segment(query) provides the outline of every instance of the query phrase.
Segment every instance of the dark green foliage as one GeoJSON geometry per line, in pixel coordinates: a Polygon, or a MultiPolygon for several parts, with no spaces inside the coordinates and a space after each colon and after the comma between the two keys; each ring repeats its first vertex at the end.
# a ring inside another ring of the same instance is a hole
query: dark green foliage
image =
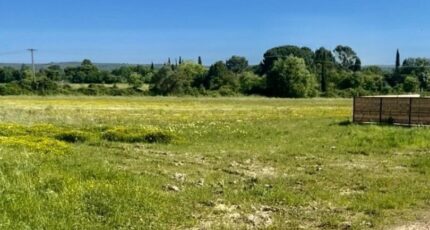
{"type": "Polygon", "coordinates": [[[257,75],[252,72],[244,72],[239,76],[240,84],[240,91],[242,94],[249,95],[264,95],[266,86],[266,79],[257,75]]]}
{"type": "Polygon", "coordinates": [[[207,89],[214,90],[218,90],[223,87],[223,89],[228,88],[233,91],[237,91],[239,87],[239,81],[238,77],[234,75],[234,73],[227,68],[227,66],[224,62],[220,61],[211,66],[205,79],[203,83],[203,84],[207,89]]]}
{"type": "Polygon", "coordinates": [[[244,57],[236,56],[232,56],[228,61],[227,59],[226,65],[229,70],[235,73],[242,73],[248,66],[248,60],[244,57]]]}
{"type": "MultiPolygon", "coordinates": [[[[409,58],[404,60],[402,67],[398,70],[398,74],[401,76],[412,76],[416,78],[419,82],[419,87],[421,91],[423,91],[427,90],[429,85],[430,65],[430,59],[426,58],[409,58]]],[[[405,77],[403,81],[406,81],[405,77]]]]}
{"type": "Polygon", "coordinates": [[[114,85],[113,87],[107,87],[103,85],[95,84],[91,84],[87,87],[83,87],[76,90],[77,93],[80,94],[91,96],[99,96],[103,95],[116,96],[123,96],[142,95],[146,95],[143,91],[139,89],[133,88],[120,89],[114,85]]]}
{"type": "Polygon", "coordinates": [[[335,48],[334,53],[334,54],[336,61],[342,68],[347,69],[354,71],[359,71],[361,68],[361,61],[354,50],[350,47],[340,45],[335,48]]]}
{"type": "Polygon", "coordinates": [[[331,51],[328,50],[322,47],[316,51],[315,54],[315,59],[316,71],[319,75],[320,89],[322,93],[326,93],[328,90],[328,84],[330,75],[330,71],[332,71],[335,67],[335,59],[331,51]]]}
{"type": "Polygon", "coordinates": [[[404,91],[410,93],[414,92],[418,92],[420,84],[417,78],[413,76],[407,76],[404,81],[403,86],[404,91]]]}
{"type": "Polygon", "coordinates": [[[397,49],[396,56],[395,68],[396,72],[397,72],[401,66],[401,62],[399,49],[398,51],[397,49]]]}
{"type": "Polygon", "coordinates": [[[5,68],[0,68],[0,82],[5,83],[9,83],[13,81],[17,81],[22,80],[22,76],[21,71],[10,67],[3,67],[5,68]]]}
{"type": "Polygon", "coordinates": [[[165,66],[159,70],[154,76],[152,79],[151,83],[150,92],[156,95],[167,95],[175,90],[175,85],[176,87],[174,72],[171,68],[170,66],[165,66]]]}
{"type": "Polygon", "coordinates": [[[194,94],[198,90],[192,86],[195,84],[196,79],[203,79],[205,75],[206,71],[202,66],[197,64],[191,63],[183,63],[182,65],[178,66],[178,68],[174,70],[168,66],[164,67],[157,72],[152,79],[150,88],[150,92],[155,95],[179,95],[194,94]]]}
{"type": "Polygon", "coordinates": [[[55,139],[66,142],[71,143],[73,143],[84,142],[88,140],[88,136],[85,133],[81,132],[66,132],[58,134],[55,137],[55,139]]]}
{"type": "Polygon", "coordinates": [[[265,74],[269,72],[277,60],[286,58],[291,55],[304,59],[307,67],[312,68],[314,65],[314,53],[310,48],[306,47],[300,47],[289,45],[285,46],[283,46],[274,48],[267,51],[264,55],[264,59],[261,65],[261,70],[262,74],[265,74]]]}
{"type": "Polygon", "coordinates": [[[293,98],[308,97],[315,96],[315,79],[313,75],[309,72],[306,66],[304,59],[292,56],[290,56],[286,59],[282,59],[275,62],[273,67],[270,71],[267,76],[267,84],[268,92],[271,96],[280,97],[295,97],[293,98]]]}
{"type": "Polygon", "coordinates": [[[12,82],[14,83],[9,83],[4,85],[0,85],[0,95],[23,95],[30,94],[31,92],[22,88],[21,87],[17,82],[12,82]]]}
{"type": "Polygon", "coordinates": [[[164,65],[131,65],[125,64],[115,65],[115,69],[107,69],[93,63],[87,59],[78,64],[56,65],[41,65],[34,80],[31,68],[23,64],[21,68],[5,67],[0,67],[0,95],[52,95],[56,94],[71,95],[109,95],[116,96],[143,95],[208,96],[258,95],[267,96],[294,97],[322,96],[327,97],[349,97],[355,95],[398,94],[406,92],[419,92],[426,94],[429,89],[430,61],[425,58],[407,58],[401,66],[399,50],[396,55],[396,69],[372,67],[363,67],[360,59],[352,47],[339,45],[333,52],[323,47],[314,51],[306,47],[300,47],[292,45],[287,45],[270,49],[264,54],[264,58],[260,65],[250,65],[245,57],[234,56],[225,62],[221,61],[215,63],[206,69],[199,55],[197,64],[186,62],[181,57],[173,63],[170,57],[164,65]],[[298,73],[296,68],[288,65],[280,72],[274,68],[276,62],[288,59],[290,57],[301,58],[304,62],[298,73]],[[303,66],[312,77],[311,88],[307,87],[308,82],[303,82],[303,66]]]}
{"type": "Polygon", "coordinates": [[[45,74],[48,79],[55,81],[59,81],[64,79],[65,77],[65,73],[63,69],[60,66],[56,65],[52,65],[54,66],[50,66],[46,69],[42,69],[41,72],[45,74]]]}
{"type": "Polygon", "coordinates": [[[144,142],[151,143],[162,143],[166,144],[171,142],[173,139],[172,135],[166,134],[168,133],[160,132],[150,132],[144,136],[144,142]]]}
{"type": "Polygon", "coordinates": [[[135,129],[118,128],[112,129],[107,131],[102,134],[102,138],[106,140],[116,142],[137,143],[141,142],[146,143],[158,143],[167,144],[173,141],[174,137],[171,133],[163,131],[153,131],[141,129],[135,129]]]}
{"type": "Polygon", "coordinates": [[[81,66],[74,68],[67,68],[65,69],[65,73],[70,82],[75,83],[98,83],[102,82],[102,81],[99,69],[94,65],[93,65],[91,61],[87,59],[85,59],[81,64],[81,66]]]}

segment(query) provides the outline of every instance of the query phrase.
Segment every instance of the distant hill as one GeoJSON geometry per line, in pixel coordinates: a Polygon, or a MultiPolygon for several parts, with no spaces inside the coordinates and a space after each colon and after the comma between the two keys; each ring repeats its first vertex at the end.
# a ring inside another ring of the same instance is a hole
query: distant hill
{"type": "MultiPolygon", "coordinates": [[[[125,66],[136,66],[137,64],[117,63],[94,63],[100,70],[104,70],[109,71],[125,66]]],[[[46,68],[53,65],[57,65],[63,68],[70,67],[75,67],[80,66],[81,62],[60,62],[56,63],[52,62],[52,63],[37,64],[35,68],[40,69],[46,68]]],[[[19,69],[23,65],[22,63],[0,63],[0,67],[10,67],[19,69]]],[[[155,65],[156,68],[158,68],[162,66],[163,65],[155,65]]],[[[143,64],[143,66],[149,66],[149,64],[143,64]]],[[[25,65],[29,66],[30,64],[23,64],[25,65]]]]}

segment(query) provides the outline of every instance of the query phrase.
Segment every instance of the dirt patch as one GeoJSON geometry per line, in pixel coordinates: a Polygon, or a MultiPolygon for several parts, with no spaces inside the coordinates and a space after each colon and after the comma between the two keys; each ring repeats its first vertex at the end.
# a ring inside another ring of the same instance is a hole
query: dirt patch
{"type": "Polygon", "coordinates": [[[430,230],[430,221],[428,222],[424,222],[414,223],[398,227],[393,228],[392,230],[430,230]]]}
{"type": "Polygon", "coordinates": [[[224,169],[223,171],[230,174],[237,175],[245,177],[256,178],[262,179],[263,178],[269,178],[276,177],[277,173],[275,168],[270,166],[268,166],[258,162],[254,162],[250,160],[246,160],[245,162],[239,163],[235,161],[231,162],[229,166],[229,167],[224,169]]]}
{"type": "Polygon", "coordinates": [[[424,215],[416,222],[412,222],[404,225],[391,228],[391,230],[430,230],[430,213],[428,213],[424,215]]]}
{"type": "Polygon", "coordinates": [[[237,205],[231,205],[225,204],[219,201],[213,205],[210,215],[201,218],[199,226],[192,229],[264,229],[268,228],[273,225],[273,214],[279,211],[277,208],[266,206],[254,207],[249,211],[245,211],[241,206],[237,205]]]}

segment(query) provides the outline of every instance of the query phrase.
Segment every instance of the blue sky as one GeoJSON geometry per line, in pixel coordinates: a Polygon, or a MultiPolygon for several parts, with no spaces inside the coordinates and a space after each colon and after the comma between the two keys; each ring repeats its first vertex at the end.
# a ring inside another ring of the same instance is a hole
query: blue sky
{"type": "Polygon", "coordinates": [[[24,50],[31,47],[39,49],[36,58],[38,62],[79,61],[87,57],[97,62],[143,63],[163,62],[169,57],[174,58],[180,56],[186,59],[195,59],[201,55],[206,65],[218,60],[224,60],[233,55],[246,56],[252,64],[260,62],[265,51],[271,47],[288,44],[307,46],[314,49],[323,46],[332,50],[337,44],[348,45],[355,49],[365,64],[393,64],[396,49],[400,48],[402,57],[430,57],[430,1],[424,0],[233,0],[166,0],[162,1],[150,0],[0,0],[0,62],[28,62],[29,56],[24,50]]]}

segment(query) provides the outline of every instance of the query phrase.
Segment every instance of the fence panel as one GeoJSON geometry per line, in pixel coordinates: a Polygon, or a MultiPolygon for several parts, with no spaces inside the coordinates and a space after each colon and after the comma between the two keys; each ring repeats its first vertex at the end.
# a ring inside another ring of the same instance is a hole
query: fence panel
{"type": "Polygon", "coordinates": [[[370,98],[358,97],[354,99],[354,122],[362,123],[369,122],[380,122],[380,109],[381,105],[380,103],[380,99],[370,98]]]}
{"type": "Polygon", "coordinates": [[[382,102],[381,120],[382,122],[391,123],[405,124],[409,124],[410,114],[410,98],[382,98],[383,104],[382,102]]]}
{"type": "Polygon", "coordinates": [[[361,123],[383,123],[381,122],[389,123],[413,125],[430,125],[430,98],[410,98],[368,97],[358,97],[354,99],[354,114],[353,116],[354,122],[361,123]]]}
{"type": "Polygon", "coordinates": [[[425,125],[430,125],[430,98],[416,98],[418,99],[413,99],[412,106],[411,118],[411,122],[412,124],[425,125]]]}

